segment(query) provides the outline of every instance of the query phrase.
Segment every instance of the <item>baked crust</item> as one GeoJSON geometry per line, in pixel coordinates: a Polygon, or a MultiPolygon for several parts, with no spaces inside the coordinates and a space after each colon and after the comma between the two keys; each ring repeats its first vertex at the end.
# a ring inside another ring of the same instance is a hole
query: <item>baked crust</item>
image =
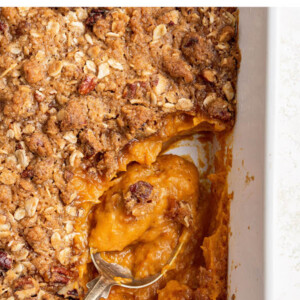
{"type": "Polygon", "coordinates": [[[120,153],[124,154],[133,141],[149,139],[156,136],[160,137],[165,128],[172,126],[174,118],[193,118],[211,125],[210,130],[224,130],[233,127],[235,116],[235,93],[237,70],[240,58],[237,43],[237,11],[233,8],[74,8],[2,8],[0,12],[0,101],[1,108],[0,145],[1,168],[0,173],[0,267],[4,275],[0,277],[0,294],[3,299],[13,296],[19,299],[36,295],[45,299],[55,299],[59,293],[76,298],[78,293],[77,268],[82,253],[74,246],[75,231],[74,222],[82,213],[81,209],[73,205],[78,197],[71,184],[75,171],[82,168],[90,175],[112,178],[120,168],[120,153]]]}

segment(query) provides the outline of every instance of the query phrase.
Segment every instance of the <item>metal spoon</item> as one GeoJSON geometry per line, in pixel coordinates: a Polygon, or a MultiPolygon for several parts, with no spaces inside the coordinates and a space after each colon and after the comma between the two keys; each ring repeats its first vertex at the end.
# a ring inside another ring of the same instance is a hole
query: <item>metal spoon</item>
{"type": "Polygon", "coordinates": [[[173,255],[167,265],[164,266],[161,272],[155,275],[145,278],[139,279],[135,279],[132,275],[131,271],[127,268],[115,263],[108,263],[102,258],[100,253],[93,253],[93,249],[91,249],[91,257],[94,264],[96,268],[100,275],[91,281],[87,283],[88,293],[85,298],[85,300],[97,300],[101,298],[107,299],[109,295],[112,286],[118,285],[127,288],[134,289],[143,288],[148,286],[154,283],[160,279],[170,268],[173,263],[181,250],[185,241],[186,241],[188,235],[187,231],[184,230],[181,236],[178,244],[174,250],[173,255]]]}

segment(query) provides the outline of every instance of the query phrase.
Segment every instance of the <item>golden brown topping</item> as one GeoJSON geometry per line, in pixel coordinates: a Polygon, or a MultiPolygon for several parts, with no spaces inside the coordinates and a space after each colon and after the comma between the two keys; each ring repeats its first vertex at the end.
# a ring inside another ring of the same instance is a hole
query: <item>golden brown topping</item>
{"type": "Polygon", "coordinates": [[[170,56],[165,56],[164,59],[163,64],[166,70],[172,77],[177,78],[183,78],[187,84],[193,81],[193,75],[189,68],[188,64],[181,59],[174,55],[170,56]]]}
{"type": "Polygon", "coordinates": [[[215,58],[216,56],[215,51],[212,44],[210,40],[206,40],[198,34],[196,33],[188,33],[184,38],[182,44],[181,49],[187,60],[196,65],[199,65],[203,67],[206,66],[210,66],[215,58]]]}
{"type": "Polygon", "coordinates": [[[26,143],[29,148],[31,152],[38,154],[40,156],[48,156],[52,155],[53,152],[51,144],[48,138],[45,134],[41,133],[35,133],[29,138],[27,138],[26,143]]]}
{"type": "Polygon", "coordinates": [[[62,117],[60,126],[63,131],[75,129],[81,129],[85,127],[87,123],[86,120],[86,109],[80,104],[76,101],[71,100],[66,106],[60,113],[62,113],[62,117]]]}

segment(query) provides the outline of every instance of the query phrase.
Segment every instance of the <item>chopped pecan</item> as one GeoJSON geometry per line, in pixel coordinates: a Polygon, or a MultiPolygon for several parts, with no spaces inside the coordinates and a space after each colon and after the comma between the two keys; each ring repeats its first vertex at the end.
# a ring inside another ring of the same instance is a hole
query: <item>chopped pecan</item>
{"type": "Polygon", "coordinates": [[[143,181],[139,181],[134,184],[130,185],[129,190],[125,196],[125,208],[127,212],[127,213],[131,214],[136,217],[142,216],[144,215],[152,209],[154,204],[153,203],[151,198],[151,194],[153,189],[153,187],[150,183],[143,181]]]}
{"type": "Polygon", "coordinates": [[[190,37],[184,45],[185,48],[194,46],[194,45],[198,43],[199,41],[198,37],[194,36],[196,37],[191,36],[193,37],[190,37]]]}
{"type": "Polygon", "coordinates": [[[134,98],[136,93],[137,87],[137,83],[130,83],[132,84],[127,84],[124,90],[123,95],[124,98],[130,99],[134,98]]]}
{"type": "Polygon", "coordinates": [[[0,269],[4,271],[6,271],[10,269],[11,269],[12,265],[12,260],[8,255],[6,252],[0,250],[0,269]]]}
{"type": "Polygon", "coordinates": [[[7,28],[7,24],[1,21],[0,22],[0,32],[4,32],[7,28]]]}
{"type": "Polygon", "coordinates": [[[79,94],[84,95],[86,95],[95,89],[97,82],[96,77],[89,75],[88,75],[84,77],[84,78],[81,82],[78,88],[78,90],[79,94]]]}
{"type": "Polygon", "coordinates": [[[27,168],[21,173],[21,177],[24,178],[32,178],[34,176],[34,172],[31,168],[27,168]]]}
{"type": "Polygon", "coordinates": [[[51,268],[51,276],[50,281],[51,283],[62,284],[64,285],[68,283],[70,279],[71,275],[71,272],[64,267],[62,266],[56,266],[51,268]]]}
{"type": "Polygon", "coordinates": [[[123,97],[127,99],[131,99],[136,98],[140,99],[145,97],[145,95],[147,92],[147,88],[151,87],[149,82],[141,81],[136,81],[132,83],[128,83],[125,88],[123,93],[123,97]]]}
{"type": "Polygon", "coordinates": [[[108,12],[108,10],[104,8],[96,8],[91,10],[88,17],[85,22],[86,26],[91,27],[96,23],[98,19],[103,18],[105,18],[108,12]]]}
{"type": "Polygon", "coordinates": [[[21,36],[29,32],[30,28],[31,28],[31,24],[29,22],[25,21],[21,21],[17,26],[15,30],[15,34],[18,36],[21,36]]]}
{"type": "Polygon", "coordinates": [[[30,289],[34,287],[34,281],[32,277],[28,276],[24,276],[22,277],[21,277],[16,280],[15,281],[13,285],[14,291],[18,291],[23,290],[30,289]]]}

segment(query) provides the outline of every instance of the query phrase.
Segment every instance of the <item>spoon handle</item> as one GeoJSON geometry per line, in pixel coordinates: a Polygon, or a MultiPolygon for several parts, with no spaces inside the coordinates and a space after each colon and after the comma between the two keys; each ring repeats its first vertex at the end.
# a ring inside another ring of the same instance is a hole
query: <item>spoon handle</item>
{"type": "Polygon", "coordinates": [[[97,300],[102,298],[107,299],[108,295],[109,297],[110,290],[113,285],[112,281],[102,276],[100,276],[95,279],[91,281],[87,284],[87,286],[89,289],[88,293],[85,297],[84,300],[97,300]]]}

